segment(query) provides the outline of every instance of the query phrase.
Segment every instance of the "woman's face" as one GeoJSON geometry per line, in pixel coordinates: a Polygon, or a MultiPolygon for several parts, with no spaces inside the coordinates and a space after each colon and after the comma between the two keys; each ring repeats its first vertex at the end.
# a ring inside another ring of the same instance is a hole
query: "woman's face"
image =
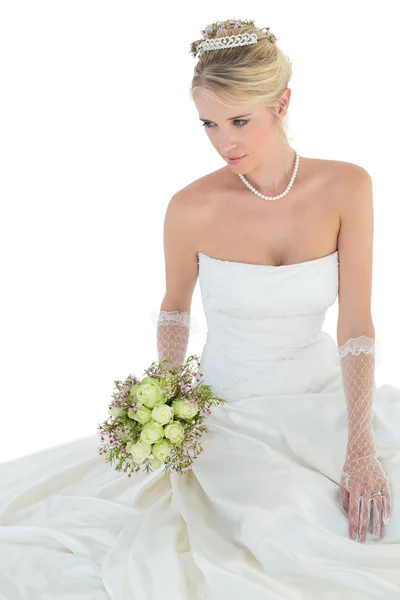
{"type": "MultiPolygon", "coordinates": [[[[271,108],[267,107],[262,103],[249,103],[242,105],[228,106],[209,96],[201,89],[199,89],[194,100],[201,120],[209,138],[212,144],[219,154],[235,172],[251,170],[252,166],[262,162],[269,153],[276,147],[278,132],[276,121],[277,116],[271,108]],[[241,156],[248,155],[236,163],[229,163],[227,156],[241,156]]],[[[286,88],[281,99],[289,101],[290,96],[290,89],[286,88]]],[[[287,110],[287,106],[278,113],[281,118],[287,110]]]]}

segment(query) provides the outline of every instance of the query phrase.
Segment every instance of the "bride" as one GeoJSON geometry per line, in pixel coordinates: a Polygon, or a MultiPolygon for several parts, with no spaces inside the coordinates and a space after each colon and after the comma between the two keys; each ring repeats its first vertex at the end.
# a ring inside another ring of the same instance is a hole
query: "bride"
{"type": "Polygon", "coordinates": [[[192,96],[208,138],[227,165],[179,190],[168,203],[164,226],[166,289],[158,317],[156,352],[173,366],[183,363],[187,352],[192,294],[198,278],[208,331],[199,366],[205,380],[227,403],[212,409],[202,443],[204,450],[184,476],[160,470],[128,476],[113,469],[98,452],[99,438],[95,435],[0,465],[0,597],[9,600],[104,600],[167,600],[373,599],[400,599],[400,390],[389,385],[375,386],[375,333],[371,312],[373,221],[372,180],[364,168],[350,163],[302,157],[290,146],[284,126],[290,100],[291,65],[268,28],[257,28],[253,21],[227,21],[210,24],[190,49],[198,59],[192,85],[192,96]],[[322,330],[326,310],[339,298],[337,341],[322,330]]]}

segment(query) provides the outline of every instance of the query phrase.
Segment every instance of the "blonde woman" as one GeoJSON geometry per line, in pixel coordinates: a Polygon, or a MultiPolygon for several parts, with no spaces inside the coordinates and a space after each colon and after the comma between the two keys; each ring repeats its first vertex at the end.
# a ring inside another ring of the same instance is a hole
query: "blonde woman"
{"type": "Polygon", "coordinates": [[[390,387],[376,388],[374,377],[376,349],[371,307],[373,223],[372,181],[366,169],[352,163],[303,157],[290,145],[286,127],[290,98],[291,62],[268,27],[257,27],[253,21],[230,20],[211,24],[189,48],[196,61],[191,93],[207,137],[226,165],[178,191],[169,202],[165,216],[164,234],[166,291],[160,307],[157,331],[157,357],[181,365],[187,353],[192,293],[198,280],[208,329],[200,362],[205,381],[228,402],[210,415],[202,453],[185,475],[155,471],[151,476],[137,474],[130,478],[111,469],[97,453],[97,436],[40,453],[0,468],[2,483],[0,514],[0,589],[7,600],[46,598],[136,600],[164,600],[391,599],[400,598],[400,390],[390,387]],[[339,311],[336,340],[322,330],[326,311],[338,297],[339,311]]]}

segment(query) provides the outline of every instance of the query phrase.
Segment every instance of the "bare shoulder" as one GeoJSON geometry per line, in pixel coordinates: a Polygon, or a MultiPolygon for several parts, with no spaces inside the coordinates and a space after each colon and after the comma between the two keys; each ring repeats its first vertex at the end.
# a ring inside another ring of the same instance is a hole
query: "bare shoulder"
{"type": "Polygon", "coordinates": [[[167,222],[174,220],[179,227],[185,227],[190,233],[192,237],[194,248],[198,249],[201,245],[201,233],[203,230],[203,225],[206,225],[210,217],[214,194],[220,185],[220,172],[224,169],[220,169],[199,178],[177,191],[171,198],[168,205],[165,218],[167,222]]]}
{"type": "Polygon", "coordinates": [[[341,218],[344,218],[349,212],[366,210],[367,212],[371,210],[372,202],[372,179],[368,171],[360,165],[353,163],[342,161],[332,161],[331,174],[331,189],[338,207],[341,218]]]}
{"type": "MultiPolygon", "coordinates": [[[[365,204],[365,198],[372,187],[371,177],[366,169],[360,165],[344,161],[324,159],[306,158],[307,164],[304,177],[309,180],[319,182],[326,198],[329,199],[330,204],[341,218],[356,205],[358,199],[363,198],[365,204]]],[[[319,186],[315,188],[319,190],[319,186]]]]}
{"type": "Polygon", "coordinates": [[[339,184],[342,183],[346,184],[351,183],[362,181],[370,179],[370,175],[366,169],[360,165],[353,163],[342,161],[335,160],[333,161],[328,161],[331,163],[332,173],[335,177],[339,184]]]}
{"type": "Polygon", "coordinates": [[[368,179],[369,175],[365,168],[356,164],[344,161],[329,159],[306,158],[308,165],[306,172],[310,172],[316,175],[324,176],[326,183],[330,185],[335,184],[340,185],[353,182],[364,178],[368,179]]]}
{"type": "Polygon", "coordinates": [[[224,175],[227,168],[223,167],[207,174],[195,180],[176,192],[174,195],[178,204],[180,202],[190,206],[195,209],[197,208],[204,207],[205,201],[209,195],[209,192],[217,187],[220,187],[226,177],[224,175]]]}

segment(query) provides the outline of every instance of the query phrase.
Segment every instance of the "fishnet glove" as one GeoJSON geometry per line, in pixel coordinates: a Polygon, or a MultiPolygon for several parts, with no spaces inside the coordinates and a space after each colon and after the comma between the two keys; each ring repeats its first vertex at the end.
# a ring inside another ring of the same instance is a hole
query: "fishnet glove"
{"type": "Polygon", "coordinates": [[[169,370],[178,367],[184,363],[188,343],[190,324],[190,316],[188,312],[182,312],[176,311],[159,311],[157,327],[157,343],[158,361],[166,359],[170,362],[165,363],[165,368],[169,370]]]}
{"type": "Polygon", "coordinates": [[[381,537],[383,524],[389,523],[391,508],[391,493],[389,481],[378,458],[373,438],[372,421],[372,411],[374,391],[375,357],[375,339],[363,335],[356,338],[349,338],[345,344],[339,347],[339,353],[344,391],[347,403],[348,417],[348,439],[346,460],[341,474],[340,487],[340,494],[342,506],[349,516],[349,537],[359,542],[365,542],[368,529],[377,538],[381,537]]]}

